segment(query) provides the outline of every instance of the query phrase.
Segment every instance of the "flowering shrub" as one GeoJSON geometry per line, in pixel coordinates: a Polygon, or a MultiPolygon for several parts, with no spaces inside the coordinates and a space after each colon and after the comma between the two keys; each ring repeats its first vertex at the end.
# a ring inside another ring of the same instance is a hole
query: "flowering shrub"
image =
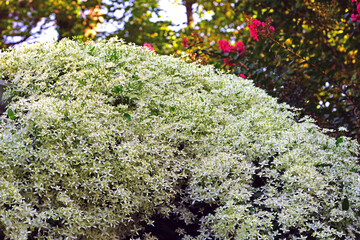
{"type": "Polygon", "coordinates": [[[360,190],[357,160],[359,149],[357,144],[345,137],[334,139],[322,133],[309,117],[298,122],[294,118],[297,113],[286,105],[280,105],[262,90],[253,86],[251,81],[221,73],[215,73],[212,67],[186,63],[181,60],[155,54],[136,46],[113,39],[107,42],[85,43],[63,40],[57,43],[44,43],[0,52],[0,77],[11,85],[3,95],[10,101],[7,112],[0,119],[0,234],[10,239],[107,239],[137,237],[144,239],[156,234],[158,220],[175,221],[181,225],[172,232],[184,239],[358,239],[360,235],[360,190]]]}

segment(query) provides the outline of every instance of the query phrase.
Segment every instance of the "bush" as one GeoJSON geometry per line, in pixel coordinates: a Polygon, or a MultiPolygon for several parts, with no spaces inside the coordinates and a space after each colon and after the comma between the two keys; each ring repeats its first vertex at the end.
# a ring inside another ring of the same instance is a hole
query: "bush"
{"type": "Polygon", "coordinates": [[[158,227],[162,220],[179,237],[186,239],[272,239],[278,238],[355,239],[360,237],[360,192],[357,159],[359,151],[357,143],[345,137],[335,139],[325,136],[309,117],[296,122],[297,111],[279,103],[248,80],[221,73],[215,73],[212,67],[186,63],[168,56],[161,56],[146,49],[114,40],[99,43],[64,40],[57,43],[42,43],[0,53],[0,77],[11,84],[3,96],[10,101],[7,112],[1,116],[0,147],[0,234],[11,239],[106,239],[138,237],[146,238],[163,236],[158,227]]]}

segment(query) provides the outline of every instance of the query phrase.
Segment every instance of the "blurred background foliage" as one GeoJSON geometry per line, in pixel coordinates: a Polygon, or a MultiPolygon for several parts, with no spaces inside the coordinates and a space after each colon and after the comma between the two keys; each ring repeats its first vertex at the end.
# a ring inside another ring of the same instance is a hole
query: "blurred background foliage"
{"type": "Polygon", "coordinates": [[[236,74],[243,74],[254,81],[255,85],[264,89],[271,95],[301,110],[300,116],[311,115],[321,127],[333,129],[332,135],[337,137],[345,133],[337,131],[340,126],[348,129],[347,135],[360,140],[360,61],[359,57],[360,37],[359,22],[351,21],[351,14],[356,13],[357,1],[347,0],[293,0],[285,1],[263,0],[229,0],[225,1],[185,0],[172,0],[177,3],[184,6],[184,12],[187,16],[187,26],[179,29],[170,21],[159,20],[154,22],[154,17],[158,17],[161,10],[158,0],[127,0],[4,0],[0,2],[0,48],[7,48],[26,41],[55,23],[56,29],[59,35],[58,39],[75,36],[85,38],[102,39],[117,36],[131,42],[141,45],[146,42],[151,44],[159,54],[171,54],[178,56],[185,52],[189,53],[194,61],[201,59],[203,64],[212,64],[217,68],[225,69],[236,74]],[[273,39],[265,38],[255,41],[250,36],[243,13],[262,21],[271,17],[275,32],[273,39]],[[241,40],[245,46],[244,55],[236,56],[220,51],[217,43],[221,38],[233,44],[241,40]],[[115,25],[116,29],[111,32],[97,27],[104,22],[115,25]],[[224,65],[224,58],[236,59],[235,64],[230,66],[224,65]],[[185,37],[188,41],[188,48],[181,43],[185,37]],[[194,22],[195,13],[201,18],[194,22]]]}

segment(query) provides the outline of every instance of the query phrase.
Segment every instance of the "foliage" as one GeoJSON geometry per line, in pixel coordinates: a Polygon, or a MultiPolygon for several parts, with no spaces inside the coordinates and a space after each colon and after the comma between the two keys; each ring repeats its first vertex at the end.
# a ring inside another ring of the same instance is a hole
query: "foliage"
{"type": "Polygon", "coordinates": [[[5,51],[0,53],[0,77],[12,85],[4,92],[4,98],[9,99],[8,113],[0,116],[0,233],[11,239],[60,239],[65,238],[120,239],[131,236],[145,238],[156,234],[151,224],[157,225],[161,219],[180,223],[173,233],[184,239],[288,239],[292,238],[333,239],[356,239],[360,237],[360,192],[357,160],[359,145],[345,137],[335,139],[323,134],[309,117],[296,122],[297,113],[287,105],[280,104],[250,81],[222,73],[215,73],[213,67],[186,63],[179,59],[159,55],[150,50],[112,39],[98,43],[64,40],[57,43],[43,43],[5,51]]]}
{"type": "Polygon", "coordinates": [[[171,30],[172,22],[160,20],[156,21],[151,19],[156,16],[158,17],[162,9],[159,6],[158,0],[145,1],[141,0],[140,1],[136,0],[129,1],[121,0],[112,0],[102,4],[108,14],[104,15],[105,21],[114,25],[118,28],[116,31],[109,33],[105,31],[98,34],[103,38],[116,36],[125,40],[125,41],[141,45],[146,42],[154,46],[157,52],[163,54],[171,54],[174,42],[176,40],[175,31],[171,30]],[[122,14],[115,14],[120,12],[121,10],[122,14]]]}
{"type": "Polygon", "coordinates": [[[251,0],[241,1],[207,1],[197,0],[198,13],[208,12],[212,14],[212,19],[200,21],[194,29],[196,33],[204,39],[203,45],[191,48],[191,53],[195,50],[198,55],[204,54],[208,55],[211,46],[213,59],[205,55],[206,63],[211,63],[220,68],[230,69],[232,73],[242,74],[254,80],[255,84],[280,100],[298,108],[302,108],[304,114],[310,115],[315,118],[320,126],[335,129],[334,136],[341,134],[337,129],[342,126],[349,130],[348,135],[360,140],[360,91],[359,87],[360,71],[360,63],[358,47],[360,43],[360,21],[356,21],[357,5],[356,1],[341,1],[329,0],[315,1],[311,0],[273,1],[268,0],[256,1],[251,0]],[[276,30],[272,37],[263,38],[258,41],[253,40],[247,27],[247,22],[243,12],[249,14],[251,18],[265,22],[268,17],[272,18],[272,23],[276,30]],[[246,47],[241,59],[236,55],[218,51],[217,42],[222,39],[232,42],[242,41],[246,47]],[[233,57],[238,64],[224,64],[223,60],[233,57]]]}
{"type": "Polygon", "coordinates": [[[89,38],[108,38],[112,36],[117,36],[122,38],[126,41],[135,43],[141,46],[144,42],[148,42],[155,46],[158,52],[164,54],[170,54],[175,40],[175,32],[169,28],[173,25],[170,21],[151,21],[152,17],[159,16],[160,8],[157,0],[145,1],[141,1],[109,0],[105,1],[97,0],[69,0],[61,1],[53,0],[49,1],[45,0],[35,1],[24,0],[20,1],[16,0],[8,0],[0,2],[0,48],[4,48],[34,39],[44,30],[54,25],[59,35],[58,40],[65,37],[69,38],[76,37],[85,40],[89,38]],[[97,28],[101,22],[105,22],[116,29],[111,32],[106,29],[97,28]]]}
{"type": "Polygon", "coordinates": [[[64,0],[60,1],[54,0],[38,0],[34,1],[28,0],[5,0],[0,2],[0,49],[18,44],[34,38],[44,30],[50,27],[49,23],[54,22],[59,35],[59,40],[65,37],[82,36],[91,37],[91,34],[95,34],[94,29],[98,23],[102,21],[102,18],[100,18],[98,8],[100,0],[89,0],[85,1],[75,0],[64,0]]]}

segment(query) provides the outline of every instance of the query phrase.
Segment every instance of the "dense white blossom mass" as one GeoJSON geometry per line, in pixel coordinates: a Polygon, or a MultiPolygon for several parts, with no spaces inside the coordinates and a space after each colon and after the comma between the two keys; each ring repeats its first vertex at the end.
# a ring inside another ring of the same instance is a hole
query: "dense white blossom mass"
{"type": "Polygon", "coordinates": [[[279,104],[262,90],[253,86],[252,81],[221,73],[215,73],[212,67],[186,63],[182,60],[156,54],[146,49],[113,39],[97,43],[63,40],[57,43],[43,43],[0,52],[0,78],[11,85],[2,96],[9,101],[8,110],[0,117],[0,234],[10,239],[102,239],[143,238],[151,235],[147,228],[158,218],[181,221],[184,227],[175,230],[182,239],[360,239],[360,182],[358,160],[359,146],[345,137],[334,139],[326,135],[308,118],[297,120],[298,112],[286,105],[279,104]],[[198,227],[196,234],[186,231],[189,225],[198,227]]]}

